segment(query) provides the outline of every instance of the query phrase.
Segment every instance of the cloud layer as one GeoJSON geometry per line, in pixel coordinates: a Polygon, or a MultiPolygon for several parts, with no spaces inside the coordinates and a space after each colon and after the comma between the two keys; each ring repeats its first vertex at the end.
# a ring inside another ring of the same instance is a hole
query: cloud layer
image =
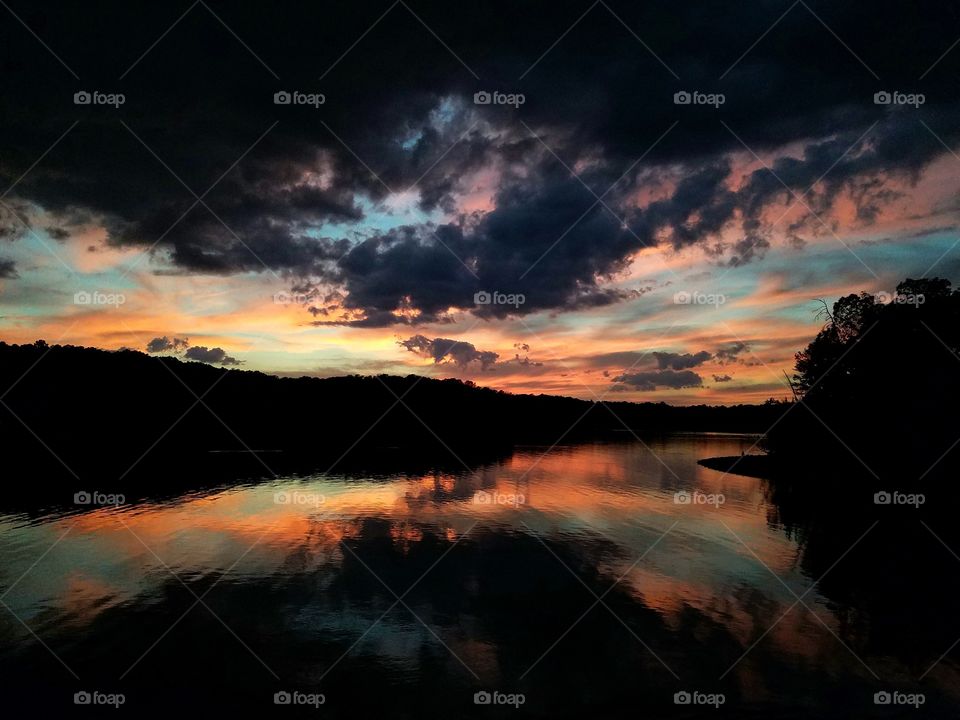
{"type": "MultiPolygon", "coordinates": [[[[17,138],[0,169],[0,181],[15,186],[0,208],[0,228],[8,240],[41,229],[63,244],[94,226],[106,228],[108,246],[149,250],[154,271],[190,274],[274,274],[289,287],[317,288],[331,301],[316,309],[318,323],[379,326],[449,321],[451,307],[489,318],[596,308],[636,298],[644,289],[614,286],[637,253],[648,247],[699,248],[720,263],[737,267],[761,257],[778,238],[795,245],[836,231],[840,204],[849,223],[870,224],[894,203],[932,161],[960,139],[960,109],[952,83],[960,55],[947,54],[923,79],[924,107],[876,105],[875,92],[910,88],[953,41],[948,9],[934,3],[873,5],[868,23],[858,8],[821,2],[798,5],[766,37],[762,35],[785,9],[773,0],[748,5],[702,4],[661,9],[622,2],[596,5],[565,35],[584,9],[578,3],[559,2],[534,25],[517,4],[493,2],[451,12],[444,2],[417,3],[416,14],[398,4],[348,53],[344,54],[387,8],[301,5],[275,13],[238,5],[198,5],[147,54],[142,54],[179,13],[160,6],[137,12],[121,3],[90,8],[68,3],[20,8],[79,77],[78,81],[25,31],[10,30],[0,107],[7,137],[17,138]],[[74,105],[73,94],[83,88],[125,93],[121,109],[74,105]],[[473,94],[481,89],[524,92],[521,108],[473,105],[473,94]],[[677,90],[723,92],[727,101],[718,109],[674,104],[677,90]],[[320,107],[273,104],[274,92],[297,89],[326,96],[320,107]],[[523,294],[523,305],[472,303],[479,291],[523,294]],[[770,210],[788,205],[798,210],[776,228],[770,210]]],[[[2,261],[0,275],[15,278],[14,265],[2,261]]]]}
{"type": "Polygon", "coordinates": [[[478,350],[472,343],[442,338],[428,338],[422,335],[416,335],[405,340],[397,341],[400,346],[421,356],[433,359],[434,363],[451,362],[463,368],[471,363],[477,363],[482,370],[486,370],[496,362],[499,357],[497,352],[478,350]]]}

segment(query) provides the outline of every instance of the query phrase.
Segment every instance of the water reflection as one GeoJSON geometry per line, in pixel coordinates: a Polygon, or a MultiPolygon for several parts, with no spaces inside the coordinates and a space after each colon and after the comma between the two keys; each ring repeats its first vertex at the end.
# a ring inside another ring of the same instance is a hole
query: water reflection
{"type": "Polygon", "coordinates": [[[3,675],[53,705],[70,705],[73,690],[94,682],[127,693],[130,711],[184,703],[270,706],[278,688],[320,689],[328,699],[324,714],[355,716],[359,708],[415,714],[494,712],[504,709],[473,707],[473,693],[482,687],[526,694],[527,701],[517,714],[550,717],[635,707],[650,715],[676,716],[673,693],[682,688],[724,693],[740,715],[774,713],[778,716],[873,714],[872,693],[888,686],[927,692],[927,713],[950,709],[957,667],[948,657],[919,683],[918,675],[946,649],[942,632],[923,635],[931,646],[909,651],[898,636],[884,642],[871,628],[924,620],[884,608],[874,595],[889,590],[864,579],[862,552],[821,578],[871,523],[849,516],[839,533],[779,518],[804,511],[759,480],[715,472],[695,464],[702,456],[738,454],[753,444],[753,438],[696,436],[640,443],[522,449],[502,462],[469,471],[420,475],[290,477],[151,503],[41,518],[6,516],[0,526],[3,602],[3,675]],[[677,503],[676,492],[722,498],[722,503],[677,503]]]}

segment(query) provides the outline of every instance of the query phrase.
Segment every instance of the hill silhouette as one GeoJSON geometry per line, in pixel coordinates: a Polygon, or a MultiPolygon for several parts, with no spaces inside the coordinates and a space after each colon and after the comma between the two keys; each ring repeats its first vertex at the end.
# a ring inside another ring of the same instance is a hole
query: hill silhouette
{"type": "Polygon", "coordinates": [[[254,371],[221,368],[128,350],[110,351],[71,346],[49,346],[40,340],[31,346],[0,343],[0,423],[7,469],[40,473],[46,478],[97,480],[102,486],[144,476],[169,484],[177,474],[222,471],[226,478],[242,464],[247,472],[266,476],[283,471],[340,469],[359,465],[373,471],[401,463],[406,467],[463,469],[463,463],[485,462],[510,451],[513,445],[567,443],[593,439],[632,439],[633,435],[677,431],[718,431],[763,432],[783,410],[784,404],[674,407],[662,403],[594,402],[559,396],[515,395],[456,380],[439,380],[412,375],[283,378],[254,371]]]}

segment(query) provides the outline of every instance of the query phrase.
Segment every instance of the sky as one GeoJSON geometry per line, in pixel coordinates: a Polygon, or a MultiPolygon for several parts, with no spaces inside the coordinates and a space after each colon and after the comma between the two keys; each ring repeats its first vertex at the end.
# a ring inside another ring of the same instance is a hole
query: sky
{"type": "Polygon", "coordinates": [[[0,340],[134,349],[201,362],[292,376],[394,373],[458,378],[509,391],[684,404],[749,403],[788,397],[794,356],[822,327],[821,303],[860,290],[885,298],[907,276],[959,279],[960,101],[960,9],[943,3],[691,2],[442,3],[413,1],[264,5],[205,1],[155,4],[12,2],[0,9],[0,340]]]}

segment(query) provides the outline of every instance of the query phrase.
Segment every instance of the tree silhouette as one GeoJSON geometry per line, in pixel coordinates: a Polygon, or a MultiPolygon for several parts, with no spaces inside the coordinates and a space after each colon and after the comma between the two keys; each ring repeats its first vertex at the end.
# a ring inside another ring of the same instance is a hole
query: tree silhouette
{"type": "Polygon", "coordinates": [[[791,460],[821,462],[825,459],[865,470],[874,476],[895,475],[904,483],[920,480],[930,469],[947,470],[957,462],[951,449],[960,436],[956,403],[960,396],[960,293],[952,289],[948,279],[904,279],[893,294],[851,294],[838,299],[831,309],[824,303],[825,325],[807,347],[796,355],[795,373],[791,383],[801,407],[794,410],[768,434],[767,445],[774,454],[791,460]]]}

